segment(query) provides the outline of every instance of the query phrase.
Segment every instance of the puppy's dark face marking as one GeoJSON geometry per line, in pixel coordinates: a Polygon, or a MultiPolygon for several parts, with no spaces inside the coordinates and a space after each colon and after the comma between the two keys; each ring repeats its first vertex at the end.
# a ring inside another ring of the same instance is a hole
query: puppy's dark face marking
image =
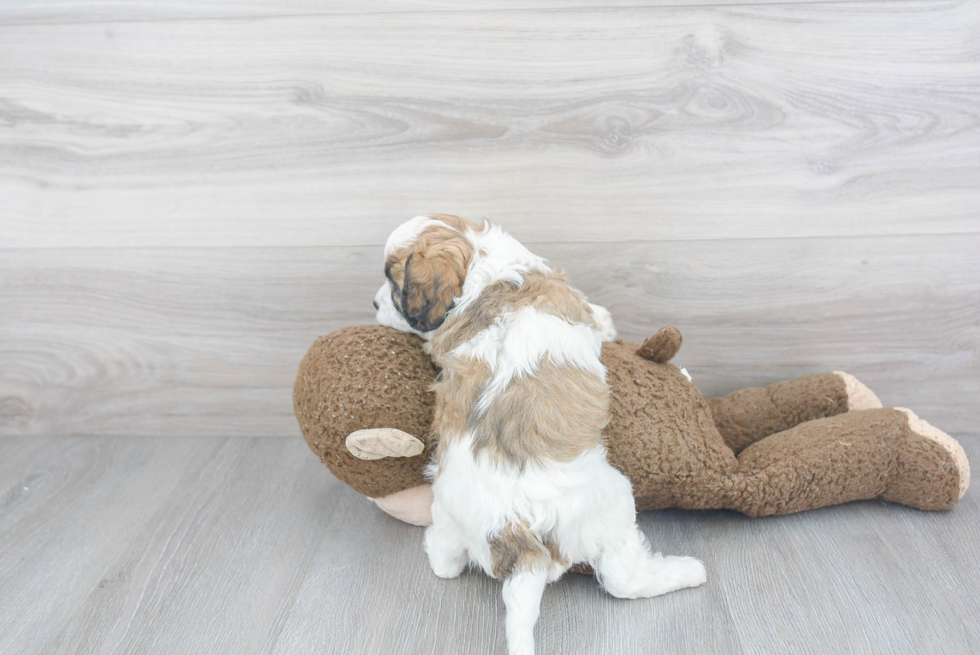
{"type": "Polygon", "coordinates": [[[392,253],[386,260],[385,274],[391,286],[392,301],[396,309],[412,328],[420,332],[429,332],[441,326],[454,305],[454,299],[461,294],[467,269],[473,257],[472,246],[459,230],[449,226],[434,225],[424,229],[412,243],[392,253]]]}

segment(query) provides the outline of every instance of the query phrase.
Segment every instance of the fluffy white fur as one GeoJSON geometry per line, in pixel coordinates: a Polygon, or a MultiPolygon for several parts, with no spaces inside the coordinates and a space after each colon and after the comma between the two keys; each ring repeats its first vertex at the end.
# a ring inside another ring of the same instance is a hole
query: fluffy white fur
{"type": "Polygon", "coordinates": [[[409,244],[427,227],[435,225],[442,225],[442,222],[427,216],[417,216],[412,219],[402,224],[391,233],[386,241],[385,252],[386,257],[399,248],[409,244]]]}
{"type": "Polygon", "coordinates": [[[528,307],[516,312],[506,313],[498,317],[495,323],[474,338],[453,350],[452,355],[481,360],[487,364],[494,377],[481,395],[477,407],[478,413],[483,414],[514,378],[534,374],[540,362],[546,357],[554,364],[574,366],[605,379],[605,369],[599,358],[601,354],[601,337],[597,331],[586,325],[572,325],[562,319],[528,307]]]}
{"type": "MultiPolygon", "coordinates": [[[[441,461],[431,464],[429,473],[433,481],[432,525],[426,530],[425,545],[433,571],[440,577],[457,577],[470,562],[494,576],[490,542],[510,523],[525,523],[537,537],[556,543],[565,561],[590,563],[607,592],[622,598],[648,597],[702,584],[706,580],[704,565],[694,558],[653,555],[637,526],[634,501],[629,480],[609,464],[603,447],[588,450],[571,462],[550,461],[518,468],[489,457],[484,450],[474,455],[471,434],[452,435],[441,461]]],[[[486,410],[514,377],[534,375],[543,358],[572,366],[605,379],[605,369],[601,362],[601,341],[615,339],[615,331],[608,310],[592,305],[599,330],[526,308],[499,316],[493,325],[453,351],[453,355],[480,359],[489,366],[494,376],[480,397],[476,410],[486,410]]],[[[477,253],[468,269],[461,294],[451,312],[462,312],[491,283],[505,279],[519,286],[529,270],[549,271],[547,264],[498,227],[484,223],[482,231],[466,233],[477,253]]],[[[533,653],[533,632],[545,584],[559,578],[568,567],[554,560],[540,569],[517,571],[504,581],[503,595],[507,611],[507,641],[511,655],[533,653]]],[[[376,296],[379,323],[416,334],[394,308],[387,282],[376,296]]],[[[386,253],[410,243],[433,219],[418,217],[397,229],[389,240],[386,253]]]]}
{"type": "Polygon", "coordinates": [[[426,339],[431,338],[432,333],[422,333],[412,328],[401,314],[397,310],[391,298],[391,287],[389,282],[386,280],[376,294],[374,300],[374,304],[376,308],[376,319],[379,324],[384,326],[393,328],[400,331],[418,335],[426,339]]]}
{"type": "MultiPolygon", "coordinates": [[[[376,294],[374,301],[377,307],[376,320],[382,325],[396,329],[400,331],[416,334],[426,339],[430,338],[433,333],[422,333],[414,330],[397,310],[392,302],[390,282],[385,281],[376,294]]],[[[598,326],[601,340],[611,342],[617,338],[617,332],[610,312],[603,306],[589,303],[595,320],[598,326]]]]}

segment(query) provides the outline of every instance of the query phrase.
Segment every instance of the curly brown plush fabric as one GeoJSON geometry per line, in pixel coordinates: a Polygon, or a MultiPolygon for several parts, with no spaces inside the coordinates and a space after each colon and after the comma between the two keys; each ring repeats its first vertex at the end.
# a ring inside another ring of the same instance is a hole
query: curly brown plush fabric
{"type": "Polygon", "coordinates": [[[832,374],[812,374],[806,376],[774,384],[764,388],[746,388],[723,397],[710,399],[709,403],[717,427],[728,446],[737,453],[760,439],[808,421],[840,414],[849,410],[845,382],[840,376],[832,374]]]}
{"type": "Polygon", "coordinates": [[[378,326],[356,326],[338,331],[318,339],[303,358],[294,387],[294,410],[307,443],[334,475],[362,494],[372,498],[379,498],[406,488],[406,482],[423,483],[422,470],[431,455],[429,432],[433,417],[434,395],[429,389],[438,371],[421,348],[421,338],[378,326]],[[346,436],[355,430],[392,425],[420,438],[427,445],[421,456],[409,458],[391,458],[369,461],[356,458],[345,447],[346,436]]]}
{"type": "Polygon", "coordinates": [[[638,510],[669,507],[698,508],[718,506],[725,493],[719,479],[733,474],[737,469],[737,461],[715,428],[708,406],[699,392],[673,364],[649,361],[637,356],[637,345],[621,341],[603,344],[602,359],[608,370],[607,378],[612,390],[610,406],[611,420],[605,431],[610,462],[628,475],[632,482],[638,510]]]}
{"type": "Polygon", "coordinates": [[[648,338],[636,352],[641,357],[657,363],[665,363],[674,357],[681,347],[683,339],[679,330],[674,325],[667,325],[659,330],[656,334],[648,338]]]}
{"type": "MultiPolygon", "coordinates": [[[[852,377],[842,373],[811,375],[761,388],[745,389],[707,403],[697,389],[673,364],[656,361],[676,352],[681,334],[669,325],[641,346],[623,341],[603,344],[602,356],[611,389],[610,420],[604,434],[610,461],[631,480],[638,509],[665,508],[730,508],[755,516],[787,513],[860,499],[881,498],[924,509],[945,509],[954,506],[969,485],[969,465],[961,447],[949,436],[902,409],[854,409],[881,406],[874,394],[852,377]]],[[[422,470],[431,455],[434,397],[430,388],[438,375],[419,338],[375,325],[342,329],[316,341],[301,364],[294,391],[295,414],[309,446],[338,478],[369,498],[380,498],[424,485],[422,470]],[[348,433],[370,428],[394,428],[419,438],[425,447],[419,456],[364,460],[353,456],[344,444],[348,433]]]]}

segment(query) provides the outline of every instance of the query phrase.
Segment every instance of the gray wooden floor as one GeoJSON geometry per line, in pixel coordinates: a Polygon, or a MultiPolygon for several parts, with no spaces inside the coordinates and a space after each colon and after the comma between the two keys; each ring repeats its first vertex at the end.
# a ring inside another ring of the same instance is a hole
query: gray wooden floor
{"type": "MultiPolygon", "coordinates": [[[[299,438],[223,438],[3,437],[0,448],[0,653],[355,653],[503,653],[504,644],[500,585],[476,572],[445,582],[430,572],[422,550],[422,530],[391,519],[331,476],[299,438]]],[[[710,571],[708,585],[651,600],[623,601],[606,596],[591,578],[571,574],[547,589],[536,634],[541,653],[980,653],[980,544],[976,537],[980,506],[973,489],[952,512],[928,513],[873,500],[786,517],[752,519],[726,512],[659,511],[641,514],[641,526],[659,550],[702,557],[710,571]]],[[[957,435],[974,462],[980,455],[980,436],[957,435]]]]}

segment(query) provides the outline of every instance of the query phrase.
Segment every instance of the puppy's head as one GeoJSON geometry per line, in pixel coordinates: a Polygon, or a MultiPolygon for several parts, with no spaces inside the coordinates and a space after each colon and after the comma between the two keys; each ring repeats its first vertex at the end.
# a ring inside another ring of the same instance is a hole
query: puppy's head
{"type": "Polygon", "coordinates": [[[473,256],[473,244],[467,233],[478,229],[475,225],[459,217],[435,214],[428,216],[419,216],[399,226],[388,239],[385,250],[385,273],[387,281],[380,289],[375,299],[379,323],[398,329],[423,334],[433,331],[442,325],[453,306],[455,298],[461,295],[466,273],[473,256]]]}

